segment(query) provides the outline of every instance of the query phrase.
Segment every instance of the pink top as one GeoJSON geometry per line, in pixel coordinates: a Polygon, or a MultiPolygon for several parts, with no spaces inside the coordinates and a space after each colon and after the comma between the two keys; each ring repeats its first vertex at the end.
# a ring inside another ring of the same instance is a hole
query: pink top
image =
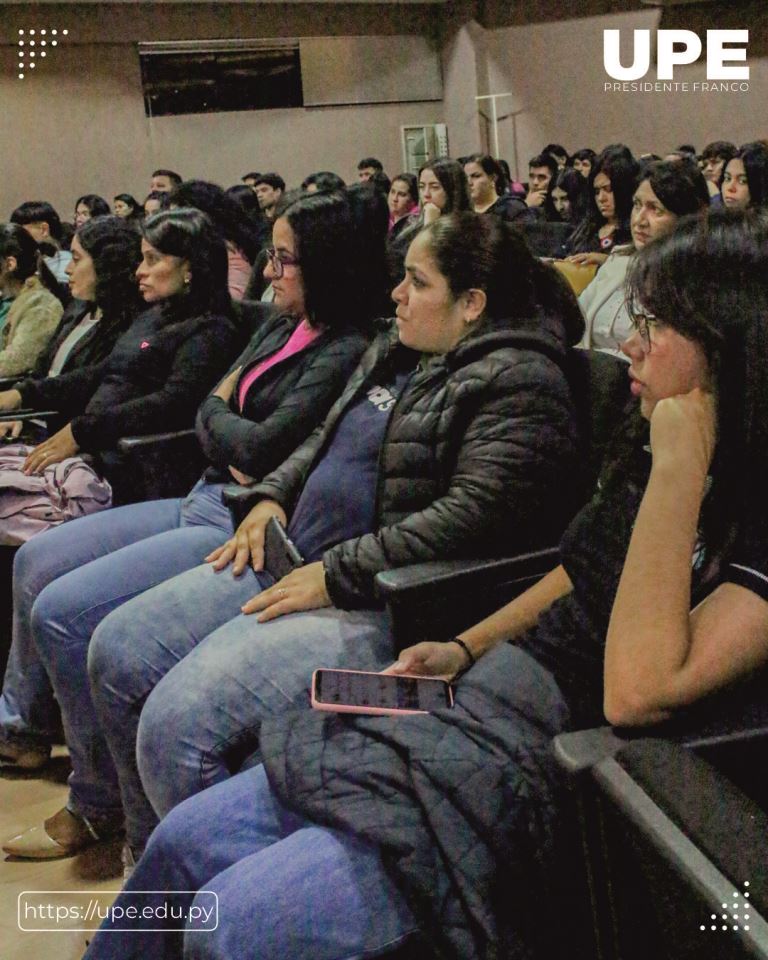
{"type": "Polygon", "coordinates": [[[228,258],[228,285],[230,296],[235,300],[242,300],[248,285],[250,278],[252,267],[241,251],[233,244],[227,241],[226,245],[228,258]]]}
{"type": "Polygon", "coordinates": [[[319,336],[321,331],[311,327],[307,320],[303,320],[296,328],[282,348],[278,351],[258,364],[244,376],[241,382],[238,394],[238,400],[241,413],[242,412],[247,394],[254,382],[269,368],[306,348],[310,344],[319,336]]]}

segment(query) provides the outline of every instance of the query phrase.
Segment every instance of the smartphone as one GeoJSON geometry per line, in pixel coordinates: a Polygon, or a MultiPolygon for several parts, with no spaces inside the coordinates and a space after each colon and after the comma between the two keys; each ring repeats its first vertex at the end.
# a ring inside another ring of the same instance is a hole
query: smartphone
{"type": "Polygon", "coordinates": [[[312,674],[311,705],[315,709],[328,711],[380,715],[428,713],[435,710],[454,707],[453,692],[448,682],[438,678],[409,675],[394,675],[363,671],[330,669],[318,669],[312,674]]]}
{"type": "Polygon", "coordinates": [[[304,560],[294,543],[290,539],[277,517],[273,516],[269,519],[265,531],[264,554],[264,570],[273,576],[276,582],[298,567],[303,566],[304,560]]]}

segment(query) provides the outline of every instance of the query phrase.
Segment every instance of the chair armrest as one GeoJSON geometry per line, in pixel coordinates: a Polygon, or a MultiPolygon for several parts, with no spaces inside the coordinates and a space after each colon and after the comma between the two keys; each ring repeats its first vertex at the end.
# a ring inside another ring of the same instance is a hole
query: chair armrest
{"type": "Polygon", "coordinates": [[[31,374],[29,373],[24,373],[10,377],[0,377],[0,390],[5,390],[12,389],[16,384],[31,374]]]}
{"type": "Polygon", "coordinates": [[[553,749],[556,759],[563,770],[570,775],[574,776],[595,767],[602,760],[613,757],[623,747],[627,744],[627,740],[616,734],[612,728],[607,726],[561,734],[553,739],[553,749]]]}
{"type": "Polygon", "coordinates": [[[123,453],[142,453],[151,447],[172,442],[178,440],[185,440],[189,437],[194,435],[195,431],[191,429],[138,436],[123,437],[119,439],[117,445],[118,449],[123,453]]]}
{"type": "Polygon", "coordinates": [[[12,412],[0,413],[0,422],[11,422],[19,420],[25,421],[32,419],[44,419],[59,416],[58,411],[48,410],[37,411],[28,409],[19,409],[12,412]]]}
{"type": "Polygon", "coordinates": [[[440,640],[449,638],[493,612],[554,568],[559,561],[559,552],[556,547],[511,558],[426,563],[380,572],[375,579],[376,592],[389,609],[396,651],[424,639],[440,640]]]}
{"type": "Polygon", "coordinates": [[[413,596],[424,597],[441,596],[448,590],[469,590],[492,583],[541,577],[559,564],[559,550],[555,547],[514,557],[486,560],[437,561],[411,565],[381,572],[375,578],[377,594],[385,600],[406,600],[413,596]]]}
{"type": "MultiPolygon", "coordinates": [[[[745,893],[744,880],[749,881],[749,902],[750,914],[749,931],[761,941],[763,949],[768,949],[768,926],[764,919],[768,910],[768,890],[764,866],[768,859],[768,814],[719,771],[682,745],[659,739],[640,739],[624,746],[615,757],[602,760],[594,770],[595,781],[627,820],[639,829],[644,841],[651,844],[700,896],[718,906],[725,902],[734,903],[733,890],[745,893]]],[[[764,744],[762,756],[755,759],[755,771],[764,764],[764,744]]]]}

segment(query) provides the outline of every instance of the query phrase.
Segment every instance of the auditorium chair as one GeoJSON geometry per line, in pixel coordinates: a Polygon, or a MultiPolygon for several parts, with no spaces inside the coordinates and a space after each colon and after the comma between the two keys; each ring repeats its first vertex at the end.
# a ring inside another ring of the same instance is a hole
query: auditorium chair
{"type": "Polygon", "coordinates": [[[683,719],[641,731],[620,731],[606,727],[560,735],[554,742],[555,754],[570,782],[581,834],[583,878],[589,891],[583,909],[592,917],[592,954],[602,960],[730,960],[768,957],[768,781],[762,771],[768,758],[768,702],[765,670],[748,684],[718,696],[683,719]]]}
{"type": "Polygon", "coordinates": [[[512,225],[521,232],[531,252],[538,257],[553,257],[557,256],[563,245],[573,231],[572,224],[557,222],[550,222],[543,220],[534,220],[530,221],[516,222],[512,225]]]}

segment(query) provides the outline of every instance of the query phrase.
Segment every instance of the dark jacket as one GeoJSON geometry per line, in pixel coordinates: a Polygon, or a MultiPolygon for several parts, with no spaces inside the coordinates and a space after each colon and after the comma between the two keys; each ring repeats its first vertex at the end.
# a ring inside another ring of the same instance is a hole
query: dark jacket
{"type": "MultiPolygon", "coordinates": [[[[97,323],[73,346],[62,368],[61,373],[66,373],[72,370],[99,363],[109,355],[117,339],[125,330],[129,320],[124,314],[109,319],[104,317],[97,323]]],[[[15,385],[15,389],[21,392],[24,406],[34,406],[26,399],[34,396],[35,387],[32,381],[48,377],[51,365],[60,346],[93,306],[81,300],[71,300],[66,308],[59,324],[45,351],[41,355],[31,376],[15,385]]]]}
{"type": "MultiPolygon", "coordinates": [[[[560,365],[566,350],[559,324],[539,318],[523,329],[499,322],[461,342],[451,353],[430,358],[417,370],[394,405],[380,453],[376,509],[377,531],[339,544],[326,551],[323,557],[328,592],[335,606],[348,609],[375,607],[374,575],[382,570],[435,559],[504,555],[556,543],[575,506],[561,479],[576,472],[575,426],[568,385],[560,365]]],[[[252,489],[251,503],[267,498],[277,500],[289,515],[312,468],[324,451],[344,410],[363,392],[403,360],[405,351],[393,328],[376,338],[323,425],[281,466],[252,489]]]]}
{"type": "Polygon", "coordinates": [[[140,315],[118,340],[109,356],[98,364],[32,383],[33,387],[22,398],[36,407],[56,409],[70,421],[75,440],[83,451],[92,452],[113,447],[120,437],[191,428],[199,403],[228,367],[242,346],[244,336],[233,317],[206,314],[183,318],[166,304],[151,308],[140,315]]]}
{"type": "Polygon", "coordinates": [[[326,330],[306,348],[267,370],[259,377],[256,387],[248,392],[242,414],[239,409],[238,396],[242,378],[258,364],[284,346],[298,324],[296,318],[276,312],[276,308],[263,304],[259,306],[264,318],[244,351],[231,368],[243,367],[229,403],[210,395],[199,408],[196,429],[200,445],[213,467],[207,474],[208,480],[230,479],[227,467],[232,465],[250,476],[260,479],[283,462],[323,419],[343,388],[368,344],[368,340],[359,332],[350,329],[340,331],[326,330]]]}
{"type": "Polygon", "coordinates": [[[516,223],[529,222],[537,219],[537,214],[520,198],[511,194],[503,194],[483,213],[495,215],[501,222],[516,223]]]}

